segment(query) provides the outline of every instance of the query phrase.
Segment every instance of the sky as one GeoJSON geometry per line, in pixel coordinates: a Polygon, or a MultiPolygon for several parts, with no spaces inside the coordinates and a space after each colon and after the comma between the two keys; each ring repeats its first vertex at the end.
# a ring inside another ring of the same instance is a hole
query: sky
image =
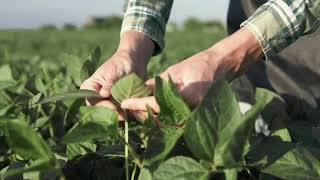
{"type": "MultiPolygon", "coordinates": [[[[122,15],[122,7],[125,0],[0,0],[1,4],[0,9],[0,29],[21,28],[36,28],[45,24],[53,24],[60,27],[66,23],[71,23],[79,26],[83,25],[86,20],[89,16],[122,15]]],[[[225,22],[228,4],[229,2],[225,0],[175,0],[170,18],[170,21],[180,23],[190,17],[196,17],[204,20],[213,19],[225,22]]]]}

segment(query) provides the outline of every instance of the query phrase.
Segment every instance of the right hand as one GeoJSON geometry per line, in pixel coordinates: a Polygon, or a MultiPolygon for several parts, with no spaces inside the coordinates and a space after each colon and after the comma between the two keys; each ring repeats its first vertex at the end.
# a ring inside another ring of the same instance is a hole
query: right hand
{"type": "Polygon", "coordinates": [[[124,33],[121,39],[118,51],[108,60],[98,68],[92,76],[83,82],[80,89],[86,89],[95,91],[99,93],[102,98],[91,98],[86,100],[87,105],[96,106],[101,106],[109,108],[113,110],[118,113],[120,120],[124,120],[124,115],[120,108],[117,107],[111,100],[111,89],[114,84],[120,79],[125,76],[131,73],[135,73],[141,77],[141,78],[145,78],[147,70],[147,64],[152,54],[154,46],[153,42],[147,37],[143,34],[139,32],[129,32],[124,33]]]}

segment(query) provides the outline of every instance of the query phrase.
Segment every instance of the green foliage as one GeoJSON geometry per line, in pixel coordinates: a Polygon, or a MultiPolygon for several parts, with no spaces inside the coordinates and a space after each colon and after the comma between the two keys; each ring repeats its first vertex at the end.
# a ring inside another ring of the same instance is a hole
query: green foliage
{"type": "Polygon", "coordinates": [[[222,23],[221,22],[212,20],[208,21],[202,21],[196,18],[189,18],[184,22],[184,26],[182,26],[186,29],[193,30],[205,30],[209,29],[211,30],[218,29],[222,29],[224,28],[222,23]]]}
{"type": "Polygon", "coordinates": [[[97,145],[92,143],[86,142],[82,143],[68,144],[67,146],[67,150],[66,154],[67,154],[69,159],[72,159],[78,156],[84,155],[89,153],[94,152],[96,151],[97,145]]]}
{"type": "Polygon", "coordinates": [[[75,92],[70,92],[58,94],[51,96],[46,97],[41,100],[40,102],[36,102],[36,103],[41,104],[52,102],[60,101],[69,99],[82,98],[98,98],[100,97],[98,93],[94,91],[90,90],[79,90],[75,92]]]}
{"type": "Polygon", "coordinates": [[[53,159],[53,155],[50,149],[47,145],[45,141],[36,133],[22,120],[16,119],[18,120],[8,120],[6,121],[7,135],[7,141],[9,146],[18,154],[22,157],[26,159],[30,159],[29,158],[34,160],[40,158],[49,159],[53,159]]]}
{"type": "Polygon", "coordinates": [[[56,160],[51,150],[45,141],[35,132],[22,120],[18,119],[8,120],[4,123],[6,123],[6,132],[7,130],[6,138],[8,145],[16,154],[20,156],[24,159],[30,159],[34,161],[28,166],[22,169],[18,169],[7,171],[5,175],[10,176],[20,173],[24,172],[44,170],[49,170],[55,168],[56,164],[56,160]]]}
{"type": "Polygon", "coordinates": [[[40,30],[47,31],[55,31],[59,29],[54,25],[52,24],[47,24],[42,26],[41,25],[40,30]]]}
{"type": "Polygon", "coordinates": [[[156,100],[160,107],[160,111],[159,118],[161,122],[167,125],[182,125],[191,113],[190,109],[179,94],[171,80],[167,81],[162,80],[159,76],[156,76],[155,79],[156,83],[155,96],[156,100]]]}
{"type": "Polygon", "coordinates": [[[218,81],[209,90],[203,101],[200,104],[193,112],[187,122],[185,133],[185,140],[193,154],[199,158],[211,162],[216,166],[220,166],[228,168],[241,165],[242,158],[245,148],[247,142],[256,118],[268,103],[270,103],[273,98],[273,94],[263,89],[257,89],[256,94],[256,103],[251,110],[249,110],[242,118],[235,95],[227,83],[223,81],[218,81]]]}
{"type": "Polygon", "coordinates": [[[0,80],[0,90],[13,86],[17,83],[16,82],[13,77],[12,74],[11,69],[9,65],[5,65],[0,67],[0,75],[1,73],[0,80]]]}
{"type": "Polygon", "coordinates": [[[111,16],[107,17],[92,17],[89,19],[88,20],[86,24],[85,23],[85,28],[90,29],[106,29],[117,28],[121,27],[122,22],[122,18],[118,16],[111,16]]]}
{"type": "Polygon", "coordinates": [[[111,137],[111,138],[116,136],[118,127],[118,119],[116,113],[106,108],[102,107],[81,107],[80,110],[81,118],[79,122],[75,124],[73,128],[62,138],[62,142],[66,144],[69,143],[76,143],[85,142],[99,138],[103,138],[102,139],[111,137]]]}
{"type": "Polygon", "coordinates": [[[98,68],[101,54],[101,50],[99,46],[95,48],[91,55],[82,65],[80,73],[80,79],[82,82],[90,77],[95,71],[98,68]]]}
{"type": "Polygon", "coordinates": [[[72,31],[77,30],[77,26],[73,24],[64,24],[63,29],[63,30],[67,30],[72,31]]]}
{"type": "Polygon", "coordinates": [[[183,133],[183,129],[173,128],[168,127],[168,128],[155,129],[153,133],[148,137],[148,141],[146,145],[147,147],[143,157],[144,157],[144,165],[146,166],[150,165],[155,162],[164,160],[172,150],[183,133]]]}
{"type": "Polygon", "coordinates": [[[138,77],[135,73],[133,73],[121,79],[112,87],[111,92],[113,99],[114,99],[119,103],[120,103],[124,100],[130,98],[137,98],[147,96],[151,94],[151,90],[147,88],[143,80],[138,77]]]}
{"type": "Polygon", "coordinates": [[[262,172],[270,174],[286,179],[298,180],[307,179],[318,179],[320,175],[320,171],[319,157],[315,151],[299,145],[291,144],[293,143],[283,142],[275,139],[266,141],[253,148],[248,154],[246,158],[249,165],[258,167],[262,172]]]}
{"type": "Polygon", "coordinates": [[[165,162],[161,165],[159,167],[154,173],[154,179],[157,180],[178,179],[201,180],[207,179],[209,175],[209,171],[203,167],[197,162],[191,158],[181,156],[177,156],[170,159],[165,162]]]}
{"type": "MultiPolygon", "coordinates": [[[[117,28],[106,31],[93,29],[83,31],[22,31],[0,32],[0,175],[0,179],[5,176],[18,175],[27,179],[47,179],[51,178],[82,179],[124,179],[126,170],[133,179],[224,179],[230,180],[241,179],[273,179],[280,178],[297,180],[304,179],[319,179],[320,158],[319,133],[314,116],[311,124],[307,119],[290,121],[279,126],[278,119],[274,119],[270,111],[265,109],[273,99],[278,98],[275,94],[263,89],[256,89],[256,101],[252,108],[243,115],[239,112],[238,101],[227,82],[219,81],[210,88],[203,101],[193,111],[185,103],[172,82],[163,80],[156,75],[156,86],[153,94],[136,74],[131,74],[118,81],[111,91],[114,102],[117,106],[126,98],[154,95],[160,107],[160,114],[154,114],[148,106],[148,119],[142,123],[138,123],[128,114],[125,129],[118,123],[117,113],[103,107],[85,107],[85,98],[102,98],[95,92],[84,90],[78,90],[83,81],[94,73],[97,68],[115,51],[119,36],[117,28]],[[253,130],[255,119],[262,112],[271,119],[271,135],[267,137],[255,134],[253,130]],[[95,45],[101,43],[101,48],[95,45]]],[[[169,66],[211,45],[215,41],[225,36],[225,31],[205,31],[212,26],[207,25],[198,34],[191,30],[167,32],[167,47],[164,53],[156,57],[150,63],[148,68],[150,77],[158,74],[169,66]],[[195,42],[200,42],[195,46],[184,46],[195,42]]]]}
{"type": "Polygon", "coordinates": [[[151,172],[147,169],[146,168],[142,168],[140,171],[140,173],[138,179],[139,180],[152,180],[152,176],[151,172]]]}

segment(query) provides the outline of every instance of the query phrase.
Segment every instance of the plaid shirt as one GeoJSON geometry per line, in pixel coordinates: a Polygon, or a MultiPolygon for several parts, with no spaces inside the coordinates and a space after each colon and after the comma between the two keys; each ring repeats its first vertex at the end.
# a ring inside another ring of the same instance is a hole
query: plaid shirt
{"type": "MultiPolygon", "coordinates": [[[[320,0],[270,0],[263,5],[247,20],[241,24],[241,27],[245,27],[252,31],[259,41],[262,48],[267,59],[288,46],[302,36],[314,31],[318,28],[320,16],[320,0]]],[[[134,30],[143,32],[148,36],[156,43],[157,47],[154,53],[155,55],[161,52],[164,47],[164,37],[166,29],[166,24],[168,20],[173,2],[173,0],[127,0],[127,1],[124,7],[124,18],[121,33],[130,30],[134,30]]]]}

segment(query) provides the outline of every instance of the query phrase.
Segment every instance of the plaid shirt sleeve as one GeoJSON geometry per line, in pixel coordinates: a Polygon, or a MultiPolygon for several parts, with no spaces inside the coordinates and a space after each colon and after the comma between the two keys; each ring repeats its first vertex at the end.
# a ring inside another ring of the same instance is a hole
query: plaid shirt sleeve
{"type": "Polygon", "coordinates": [[[121,30],[121,34],[126,31],[131,30],[139,31],[144,33],[155,42],[156,46],[154,53],[154,55],[158,54],[163,50],[164,46],[164,37],[166,29],[166,24],[168,20],[171,11],[173,0],[127,0],[123,9],[124,13],[124,17],[121,30]]]}
{"type": "Polygon", "coordinates": [[[318,28],[319,24],[320,12],[320,0],[270,0],[263,5],[246,21],[241,24],[242,27],[246,27],[254,33],[260,43],[261,46],[267,59],[276,54],[288,46],[295,41],[300,37],[314,31],[318,28]]]}

